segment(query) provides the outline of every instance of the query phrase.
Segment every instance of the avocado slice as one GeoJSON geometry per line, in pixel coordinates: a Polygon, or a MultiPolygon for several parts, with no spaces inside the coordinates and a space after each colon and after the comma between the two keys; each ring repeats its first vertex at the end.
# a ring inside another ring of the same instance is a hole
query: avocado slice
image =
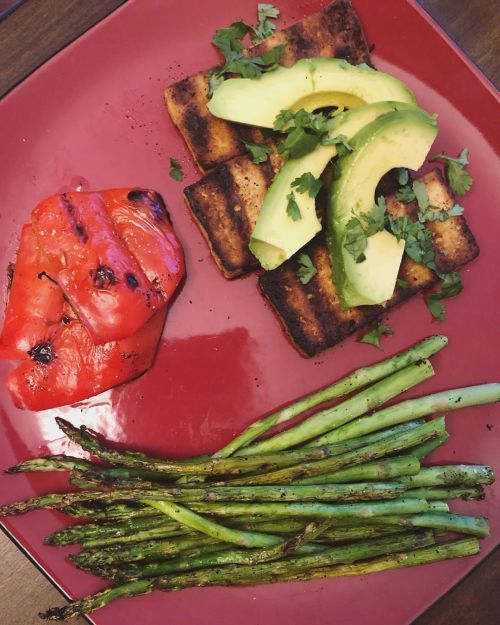
{"type": "Polygon", "coordinates": [[[335,106],[343,108],[354,108],[366,103],[385,101],[395,101],[415,103],[415,97],[405,84],[388,74],[373,69],[366,65],[359,66],[351,65],[344,60],[329,58],[301,59],[290,68],[280,67],[255,79],[235,78],[224,81],[215,92],[208,104],[208,108],[213,115],[230,121],[270,128],[273,128],[275,119],[281,110],[287,109],[295,112],[303,108],[309,112],[327,106],[335,106]]]}
{"type": "Polygon", "coordinates": [[[352,140],[353,151],[337,161],[328,214],[328,233],[327,238],[334,270],[334,279],[341,303],[344,308],[362,305],[380,304],[390,299],[393,293],[404,248],[404,241],[397,241],[396,237],[384,229],[369,237],[364,260],[358,264],[345,247],[346,225],[351,217],[372,211],[376,186],[383,175],[393,168],[401,167],[416,170],[421,167],[438,132],[436,120],[420,110],[405,109],[391,112],[378,118],[361,129],[352,140]]]}
{"type": "MultiPolygon", "coordinates": [[[[293,191],[292,182],[303,174],[309,172],[316,178],[320,176],[328,163],[337,153],[336,145],[322,145],[303,157],[289,160],[278,173],[268,191],[261,207],[257,221],[251,237],[249,247],[264,269],[274,269],[290,257],[321,230],[321,224],[316,215],[315,200],[307,194],[293,192],[301,214],[301,220],[293,221],[287,213],[287,196],[293,191]]],[[[368,104],[341,114],[329,121],[329,137],[343,135],[349,140],[365,126],[384,114],[401,110],[419,110],[412,104],[393,102],[379,102],[372,104],[368,104]]]]}

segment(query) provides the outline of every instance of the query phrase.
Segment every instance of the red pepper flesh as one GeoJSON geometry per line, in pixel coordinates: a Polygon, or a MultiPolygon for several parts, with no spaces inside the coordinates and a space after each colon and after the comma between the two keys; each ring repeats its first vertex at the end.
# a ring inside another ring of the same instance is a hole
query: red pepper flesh
{"type": "Polygon", "coordinates": [[[137,332],[154,313],[166,303],[164,297],[150,282],[138,263],[119,236],[107,212],[102,199],[98,193],[69,193],[50,197],[33,210],[33,226],[45,251],[62,263],[63,267],[55,278],[96,344],[123,339],[137,332]]]}
{"type": "Polygon", "coordinates": [[[62,291],[54,280],[61,267],[59,260],[48,256],[41,248],[31,224],[23,226],[11,287],[9,293],[4,323],[0,339],[0,359],[19,360],[28,358],[32,348],[49,340],[59,325],[63,316],[64,296],[62,291]]]}

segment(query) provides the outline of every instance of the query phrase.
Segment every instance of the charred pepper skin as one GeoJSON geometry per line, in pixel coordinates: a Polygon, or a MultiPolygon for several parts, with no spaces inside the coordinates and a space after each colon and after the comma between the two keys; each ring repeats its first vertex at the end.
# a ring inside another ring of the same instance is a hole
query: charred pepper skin
{"type": "Polygon", "coordinates": [[[51,197],[39,204],[33,212],[33,225],[42,247],[55,259],[60,259],[63,266],[55,278],[82,322],[87,328],[96,344],[123,339],[137,332],[155,312],[165,305],[166,299],[149,280],[136,259],[118,233],[114,223],[108,214],[101,193],[69,193],[51,197]],[[130,273],[136,278],[137,286],[133,289],[125,277],[130,273]]]}
{"type": "Polygon", "coordinates": [[[34,225],[24,226],[11,286],[4,327],[0,336],[0,358],[24,361],[7,377],[7,385],[16,407],[33,410],[42,410],[81,401],[140,375],[152,365],[162,333],[167,312],[167,304],[185,275],[185,263],[182,247],[174,231],[164,202],[159,194],[151,190],[130,188],[92,193],[77,193],[52,196],[38,205],[33,214],[34,225]],[[107,330],[100,322],[99,315],[84,315],[90,310],[89,301],[98,307],[97,297],[109,295],[119,309],[113,321],[112,335],[122,338],[102,342],[107,330]],[[82,276],[81,288],[68,289],[67,274],[82,276]],[[98,334],[90,329],[93,322],[98,334]]]}
{"type": "Polygon", "coordinates": [[[22,229],[20,243],[8,298],[4,324],[0,338],[0,358],[11,360],[22,360],[30,357],[29,352],[37,346],[50,341],[62,318],[64,305],[64,296],[54,277],[62,267],[60,261],[46,254],[41,247],[31,225],[27,224],[22,229]]]}

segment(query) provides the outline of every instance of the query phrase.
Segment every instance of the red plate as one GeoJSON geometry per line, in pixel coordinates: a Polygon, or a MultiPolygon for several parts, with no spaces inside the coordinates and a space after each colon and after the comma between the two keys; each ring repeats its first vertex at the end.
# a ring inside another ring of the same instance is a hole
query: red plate
{"type": "MultiPolygon", "coordinates": [[[[167,200],[176,228],[187,251],[188,279],[169,315],[162,345],[154,368],[139,380],[76,406],[33,414],[16,410],[2,385],[0,403],[2,468],[38,454],[75,452],[55,427],[54,416],[63,415],[77,424],[84,423],[129,447],[173,457],[217,449],[249,422],[280,405],[381,356],[374,348],[349,340],[311,361],[301,358],[285,339],[275,318],[257,291],[255,275],[230,283],[221,277],[184,205],[181,185],[168,176],[168,156],[180,158],[186,172],[185,185],[199,177],[163,106],[162,88],[178,79],[215,63],[218,57],[208,42],[216,28],[240,18],[251,21],[255,18],[255,0],[184,1],[138,0],[130,1],[43,66],[0,103],[3,160],[0,226],[0,268],[14,258],[20,229],[38,200],[62,189],[142,186],[158,189],[167,200]]],[[[434,359],[437,375],[416,391],[415,395],[455,386],[499,380],[500,363],[498,241],[500,223],[497,155],[500,148],[496,91],[414,2],[397,0],[354,0],[370,41],[376,44],[374,59],[378,68],[392,72],[409,84],[424,107],[439,114],[441,131],[434,150],[456,155],[464,145],[470,149],[474,189],[464,200],[467,218],[483,252],[464,272],[465,293],[447,303],[448,319],[443,325],[432,321],[423,301],[416,299],[390,315],[395,337],[385,339],[388,355],[433,333],[445,332],[451,345],[434,359]]],[[[158,625],[166,621],[191,625],[274,624],[278,619],[291,625],[330,624],[333,616],[344,625],[408,623],[456,582],[500,541],[499,485],[489,489],[486,502],[452,507],[489,515],[493,536],[483,541],[481,556],[414,569],[356,578],[233,589],[196,589],[170,594],[158,593],[113,604],[92,616],[98,625],[158,625]]],[[[76,598],[102,587],[97,579],[77,570],[64,559],[70,550],[45,547],[42,538],[63,526],[66,518],[54,512],[42,511],[5,521],[5,527],[66,593],[76,598]]],[[[490,406],[453,413],[447,421],[452,440],[433,459],[450,462],[491,463],[499,470],[499,407],[490,406]]],[[[61,476],[0,476],[0,503],[4,503],[66,486],[61,476]]],[[[325,5],[321,0],[281,0],[283,22],[289,23],[325,5]]],[[[0,375],[3,379],[11,365],[1,362],[0,375]]]]}

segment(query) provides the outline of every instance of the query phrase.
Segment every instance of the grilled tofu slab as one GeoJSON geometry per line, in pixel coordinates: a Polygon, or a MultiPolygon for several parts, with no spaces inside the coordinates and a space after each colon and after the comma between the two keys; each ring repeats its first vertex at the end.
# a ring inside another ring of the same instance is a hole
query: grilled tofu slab
{"type": "MultiPolygon", "coordinates": [[[[324,238],[320,234],[301,251],[308,254],[317,270],[317,274],[304,286],[297,277],[298,262],[294,256],[278,268],[260,275],[259,284],[261,291],[271,304],[292,344],[305,356],[310,357],[338,343],[361,328],[377,320],[389,310],[439,281],[438,277],[427,267],[417,263],[405,255],[398,275],[408,286],[397,286],[393,296],[385,306],[362,306],[349,309],[342,309],[335,289],[328,251],[324,238]]],[[[478,255],[479,248],[463,216],[455,216],[443,221],[427,222],[426,226],[432,231],[438,270],[443,273],[455,271],[478,255]]],[[[418,179],[425,184],[432,205],[442,209],[450,209],[455,203],[448,187],[443,180],[440,171],[436,169],[418,179]]],[[[394,217],[405,215],[415,218],[419,208],[415,202],[406,204],[396,200],[394,194],[386,197],[388,213],[394,217]]]]}
{"type": "MultiPolygon", "coordinates": [[[[211,69],[186,78],[168,87],[164,93],[166,105],[171,118],[182,134],[200,170],[204,173],[233,158],[247,153],[243,142],[261,143],[265,140],[259,129],[233,123],[214,117],[207,109],[209,86],[208,77],[211,69]]],[[[302,58],[321,57],[343,58],[353,64],[370,63],[370,57],[359,19],[349,0],[335,0],[322,11],[308,16],[302,20],[276,33],[247,51],[249,55],[258,55],[280,44],[287,44],[286,49],[281,61],[284,66],[290,66],[302,58]]]]}

